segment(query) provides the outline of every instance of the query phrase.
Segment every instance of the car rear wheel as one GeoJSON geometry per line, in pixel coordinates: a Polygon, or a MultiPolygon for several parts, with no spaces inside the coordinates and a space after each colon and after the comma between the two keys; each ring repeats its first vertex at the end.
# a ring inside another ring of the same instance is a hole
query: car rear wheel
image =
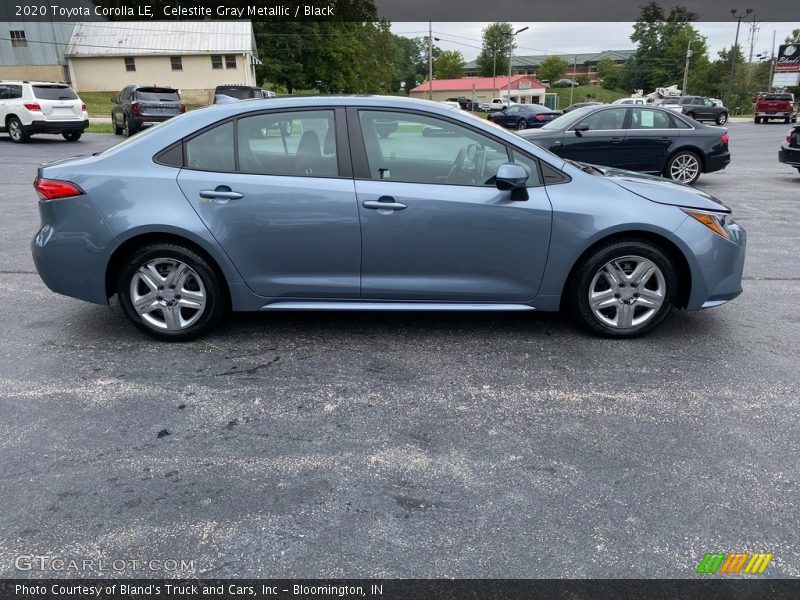
{"type": "Polygon", "coordinates": [[[728,114],[726,113],[720,113],[715,120],[716,125],[723,125],[727,122],[728,118],[728,114]]]}
{"type": "Polygon", "coordinates": [[[153,337],[168,341],[186,341],[197,338],[212,329],[227,310],[222,281],[213,268],[204,258],[191,249],[177,244],[159,243],[146,246],[133,253],[123,264],[118,274],[116,288],[120,303],[126,315],[137,328],[153,337]]]}
{"type": "Polygon", "coordinates": [[[122,133],[125,137],[129,137],[135,134],[137,130],[134,124],[130,120],[126,118],[123,126],[122,133]]]}
{"type": "Polygon", "coordinates": [[[647,333],[660,324],[668,315],[676,301],[678,280],[677,273],[670,259],[656,246],[645,241],[630,240],[614,242],[599,248],[583,261],[575,273],[567,300],[570,311],[575,319],[585,328],[596,335],[615,338],[631,338],[647,333]]]}
{"type": "Polygon", "coordinates": [[[525,120],[522,119],[518,121],[517,126],[517,130],[524,130],[527,128],[527,124],[525,120]]]}
{"type": "Polygon", "coordinates": [[[786,124],[790,124],[791,123],[791,119],[790,117],[786,117],[784,120],[785,125],[786,124]]]}
{"type": "Polygon", "coordinates": [[[29,139],[29,135],[26,134],[23,128],[21,121],[16,117],[10,117],[7,122],[7,130],[11,139],[15,143],[26,143],[29,139]]]}
{"type": "Polygon", "coordinates": [[[699,156],[693,152],[689,151],[681,151],[672,156],[668,161],[664,171],[664,176],[674,181],[690,185],[696,182],[700,175],[702,170],[702,166],[699,156]]]}
{"type": "Polygon", "coordinates": [[[63,132],[62,135],[64,139],[70,142],[74,142],[79,140],[82,135],[82,131],[69,131],[67,132],[63,132]]]}

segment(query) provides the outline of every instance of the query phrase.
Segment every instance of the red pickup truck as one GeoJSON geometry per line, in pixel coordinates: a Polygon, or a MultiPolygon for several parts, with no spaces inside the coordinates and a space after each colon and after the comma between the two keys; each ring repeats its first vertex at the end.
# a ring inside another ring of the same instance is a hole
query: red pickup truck
{"type": "Polygon", "coordinates": [[[771,119],[783,119],[785,123],[796,122],[797,118],[797,111],[794,102],[794,96],[790,93],[770,93],[758,96],[754,113],[754,122],[758,124],[763,122],[767,122],[771,119]]]}

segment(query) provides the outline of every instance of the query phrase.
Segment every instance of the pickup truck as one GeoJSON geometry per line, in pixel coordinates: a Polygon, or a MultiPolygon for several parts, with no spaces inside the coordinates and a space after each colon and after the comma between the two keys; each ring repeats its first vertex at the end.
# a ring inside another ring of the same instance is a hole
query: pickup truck
{"type": "Polygon", "coordinates": [[[478,110],[480,106],[478,102],[462,96],[463,97],[457,97],[447,98],[445,102],[457,102],[462,110],[478,110]]]}
{"type": "Polygon", "coordinates": [[[767,122],[771,119],[783,119],[784,123],[797,122],[797,111],[794,104],[794,96],[790,93],[769,93],[758,96],[754,113],[754,122],[757,124],[767,122]]]}
{"type": "Polygon", "coordinates": [[[479,106],[481,111],[490,112],[502,110],[509,107],[513,102],[509,103],[508,99],[502,98],[493,98],[491,101],[482,103],[479,106]]]}

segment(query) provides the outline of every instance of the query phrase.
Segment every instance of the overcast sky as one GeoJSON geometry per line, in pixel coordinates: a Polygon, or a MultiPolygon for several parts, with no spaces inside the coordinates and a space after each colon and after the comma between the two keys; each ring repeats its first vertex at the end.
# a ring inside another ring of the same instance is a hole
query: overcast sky
{"type": "MultiPolygon", "coordinates": [[[[559,22],[531,23],[513,23],[516,29],[528,26],[530,30],[520,33],[517,37],[518,54],[560,54],[594,52],[605,50],[632,49],[636,46],[630,41],[633,23],[563,23],[559,22]]],[[[466,61],[474,60],[480,52],[482,29],[489,23],[433,22],[433,36],[441,39],[434,43],[441,48],[449,50],[460,50],[466,61]]],[[[736,31],[736,21],[723,23],[711,22],[693,23],[700,33],[707,38],[711,59],[715,58],[718,51],[733,44],[736,31]]],[[[753,54],[771,50],[773,30],[776,34],[776,49],[793,30],[800,27],[800,23],[764,22],[756,24],[758,28],[753,54]]],[[[428,34],[428,22],[394,22],[391,28],[394,33],[408,37],[422,37],[428,34]]],[[[740,32],[740,43],[749,54],[749,25],[743,22],[740,32]]]]}

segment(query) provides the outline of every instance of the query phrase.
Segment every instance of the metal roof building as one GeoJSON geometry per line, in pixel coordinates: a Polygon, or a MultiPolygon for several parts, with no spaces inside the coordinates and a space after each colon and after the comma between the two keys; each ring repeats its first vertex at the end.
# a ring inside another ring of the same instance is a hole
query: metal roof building
{"type": "MultiPolygon", "coordinates": [[[[525,75],[537,75],[537,69],[545,59],[551,56],[559,56],[570,65],[567,77],[584,75],[588,77],[590,81],[597,81],[596,65],[602,60],[609,59],[618,65],[624,64],[636,51],[632,50],[605,50],[600,52],[590,53],[512,56],[512,67],[514,74],[525,75]]],[[[463,73],[468,77],[478,75],[477,61],[472,61],[465,64],[463,73]]]]}
{"type": "Polygon", "coordinates": [[[129,84],[170,86],[180,90],[185,101],[201,103],[210,102],[213,90],[217,85],[230,84],[256,85],[255,65],[259,63],[251,21],[153,21],[85,22],[76,24],[65,52],[74,86],[80,91],[119,91],[129,84]]]}

